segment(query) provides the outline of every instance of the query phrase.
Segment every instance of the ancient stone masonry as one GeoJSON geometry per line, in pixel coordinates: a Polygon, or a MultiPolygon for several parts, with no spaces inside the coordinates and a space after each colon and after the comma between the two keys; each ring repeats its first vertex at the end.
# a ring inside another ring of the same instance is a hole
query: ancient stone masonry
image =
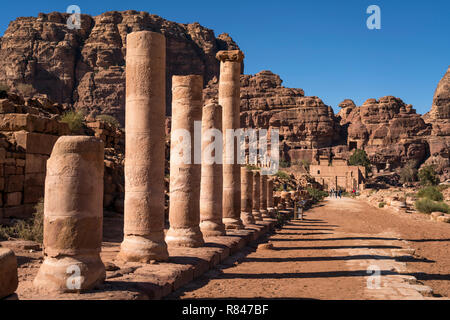
{"type": "Polygon", "coordinates": [[[260,178],[261,178],[260,171],[256,170],[253,171],[253,178],[252,199],[252,214],[254,218],[255,222],[263,220],[261,215],[260,208],[260,189],[261,185],[260,178]]]}
{"type": "Polygon", "coordinates": [[[202,89],[203,81],[202,76],[195,75],[187,76],[174,76],[172,81],[173,105],[170,162],[170,203],[169,214],[170,228],[166,235],[166,243],[171,246],[192,247],[199,247],[204,244],[203,237],[200,227],[200,198],[201,176],[201,165],[196,158],[194,126],[196,121],[200,122],[202,118],[202,89]]]}
{"type": "Polygon", "coordinates": [[[94,137],[82,136],[63,136],[58,139],[48,161],[45,185],[44,220],[44,260],[34,281],[34,285],[39,289],[60,292],[82,291],[91,289],[105,279],[105,268],[100,258],[102,238],[103,216],[103,170],[104,146],[102,141],[94,137]]]}
{"type": "Polygon", "coordinates": [[[152,260],[168,260],[167,246],[164,239],[164,179],[165,145],[164,117],[165,113],[165,38],[162,34],[146,31],[130,33],[127,38],[127,87],[126,114],[125,189],[124,238],[118,258],[128,261],[148,262],[152,260]]]}
{"type": "MultiPolygon", "coordinates": [[[[425,161],[435,164],[442,178],[449,176],[450,161],[448,156],[450,129],[449,121],[446,117],[448,89],[448,72],[443,78],[437,88],[431,112],[423,117],[426,122],[433,125],[427,125],[410,105],[405,104],[401,99],[389,96],[366,101],[360,108],[351,100],[347,99],[340,104],[341,110],[336,116],[331,107],[324,104],[319,97],[306,97],[303,90],[283,87],[281,78],[269,71],[262,71],[255,75],[241,75],[241,127],[248,127],[268,129],[272,127],[279,129],[280,139],[280,155],[282,159],[294,163],[303,160],[313,162],[316,154],[325,155],[331,154],[348,159],[354,148],[364,148],[368,153],[376,169],[383,170],[387,162],[391,169],[398,168],[410,161],[416,161],[419,165],[425,161]]],[[[212,79],[204,90],[205,102],[218,96],[218,79],[212,79]]]]}
{"type": "Polygon", "coordinates": [[[337,158],[334,158],[330,163],[328,157],[320,157],[319,161],[311,163],[310,169],[310,173],[312,177],[323,186],[325,190],[332,190],[330,189],[338,190],[340,189],[349,192],[355,190],[362,191],[365,187],[366,168],[362,166],[349,166],[346,160],[337,158]]]}
{"type": "Polygon", "coordinates": [[[241,218],[244,224],[244,225],[255,224],[255,220],[252,213],[252,206],[253,202],[252,198],[253,194],[253,172],[244,165],[241,169],[241,218]]]}
{"type": "Polygon", "coordinates": [[[0,100],[0,220],[6,223],[11,219],[18,218],[30,218],[34,210],[34,206],[44,195],[44,184],[46,169],[46,162],[52,150],[54,144],[60,135],[68,134],[69,130],[68,126],[51,117],[47,110],[54,112],[59,112],[58,108],[44,99],[35,100],[31,99],[25,100],[18,96],[11,94],[0,100]]]}
{"type": "Polygon", "coordinates": [[[234,130],[240,128],[240,79],[241,67],[244,56],[242,52],[238,50],[233,50],[229,51],[219,51],[217,54],[217,59],[221,60],[220,67],[219,96],[219,104],[223,107],[222,128],[224,133],[223,168],[223,221],[227,229],[242,229],[243,225],[240,217],[241,213],[241,190],[240,165],[238,162],[238,141],[235,142],[234,133],[232,137],[233,141],[228,141],[227,137],[228,135],[227,130],[231,129],[234,130]],[[227,144],[233,147],[233,150],[228,150],[227,144]]]}
{"type": "Polygon", "coordinates": [[[268,194],[267,186],[267,182],[268,178],[267,175],[261,174],[260,179],[260,211],[262,218],[269,218],[268,212],[267,209],[267,192],[268,194]]]}
{"type": "Polygon", "coordinates": [[[128,33],[145,30],[162,33],[166,39],[167,73],[165,77],[166,85],[165,97],[170,115],[171,80],[173,74],[202,74],[206,82],[219,74],[219,64],[214,55],[220,50],[230,50],[239,48],[227,34],[215,36],[213,31],[196,23],[184,24],[169,21],[147,12],[129,11],[120,12],[112,11],[93,17],[82,14],[81,19],[81,29],[68,30],[66,22],[70,14],[54,12],[46,14],[42,13],[37,17],[23,17],[11,22],[0,43],[0,82],[5,82],[19,91],[28,86],[40,93],[45,93],[54,101],[85,110],[92,114],[110,114],[116,117],[123,125],[125,121],[125,74],[126,38],[128,33]]]}
{"type": "MultiPolygon", "coordinates": [[[[213,135],[211,131],[215,129],[222,132],[222,106],[215,104],[209,104],[203,107],[202,118],[202,155],[201,176],[200,199],[200,225],[201,231],[204,237],[215,236],[220,236],[225,234],[225,227],[222,221],[222,210],[223,182],[222,161],[214,161],[216,156],[222,157],[219,150],[209,148],[213,135]],[[210,157],[211,162],[204,161],[206,157],[210,157]]],[[[218,137],[214,135],[214,141],[217,142],[218,137]]]]}

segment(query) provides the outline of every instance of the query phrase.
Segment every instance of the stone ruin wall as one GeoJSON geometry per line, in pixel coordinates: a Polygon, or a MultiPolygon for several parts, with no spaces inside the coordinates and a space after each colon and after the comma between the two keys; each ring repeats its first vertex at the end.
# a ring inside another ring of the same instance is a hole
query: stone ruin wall
{"type": "MultiPolygon", "coordinates": [[[[44,196],[44,186],[46,170],[46,164],[55,143],[59,136],[71,134],[68,125],[57,120],[56,117],[63,112],[62,107],[45,98],[28,99],[12,94],[0,98],[0,222],[7,223],[12,219],[22,219],[31,217],[35,206],[44,196]]],[[[98,137],[105,142],[104,209],[123,213],[123,159],[124,135],[122,131],[107,123],[101,121],[87,120],[85,134],[98,137]]]]}

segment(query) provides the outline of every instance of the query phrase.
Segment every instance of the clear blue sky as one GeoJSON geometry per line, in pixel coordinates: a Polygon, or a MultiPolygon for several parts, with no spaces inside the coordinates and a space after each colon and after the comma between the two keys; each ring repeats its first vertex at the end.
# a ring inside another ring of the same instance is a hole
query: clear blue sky
{"type": "Polygon", "coordinates": [[[444,0],[364,0],[268,1],[230,0],[224,1],[112,0],[108,1],[92,0],[75,0],[69,1],[53,0],[49,1],[10,1],[3,3],[0,13],[0,35],[5,31],[10,21],[20,16],[36,16],[40,12],[65,11],[69,5],[76,4],[81,7],[82,13],[96,15],[105,11],[133,9],[159,15],[164,18],[183,23],[198,22],[204,26],[213,29],[217,35],[223,32],[229,33],[245,53],[245,73],[252,74],[268,69],[280,75],[287,87],[304,88],[306,95],[319,96],[327,104],[338,110],[337,106],[344,98],[352,98],[359,106],[367,99],[390,95],[402,98],[406,103],[413,104],[420,114],[429,111],[436,86],[450,64],[450,0],[444,0]],[[381,30],[369,30],[366,26],[366,21],[369,16],[366,12],[367,7],[374,4],[381,8],[381,30]]]}

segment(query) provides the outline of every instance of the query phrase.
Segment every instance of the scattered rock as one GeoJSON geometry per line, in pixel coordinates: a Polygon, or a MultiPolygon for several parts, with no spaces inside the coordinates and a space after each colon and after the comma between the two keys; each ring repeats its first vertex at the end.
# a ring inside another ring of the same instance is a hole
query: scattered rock
{"type": "Polygon", "coordinates": [[[437,221],[440,222],[446,223],[450,223],[450,216],[439,216],[438,218],[437,216],[437,221]]]}
{"type": "Polygon", "coordinates": [[[273,243],[268,242],[270,243],[265,243],[258,245],[258,250],[271,250],[275,249],[273,247],[273,243]]]}

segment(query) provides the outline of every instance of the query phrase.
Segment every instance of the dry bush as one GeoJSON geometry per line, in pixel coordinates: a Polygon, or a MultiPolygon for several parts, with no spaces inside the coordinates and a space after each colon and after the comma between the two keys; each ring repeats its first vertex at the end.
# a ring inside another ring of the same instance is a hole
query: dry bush
{"type": "Polygon", "coordinates": [[[36,210],[31,219],[17,221],[13,226],[0,226],[0,239],[6,240],[10,238],[15,238],[34,241],[41,243],[43,242],[43,233],[44,203],[42,198],[35,206],[35,210],[36,210]]]}

